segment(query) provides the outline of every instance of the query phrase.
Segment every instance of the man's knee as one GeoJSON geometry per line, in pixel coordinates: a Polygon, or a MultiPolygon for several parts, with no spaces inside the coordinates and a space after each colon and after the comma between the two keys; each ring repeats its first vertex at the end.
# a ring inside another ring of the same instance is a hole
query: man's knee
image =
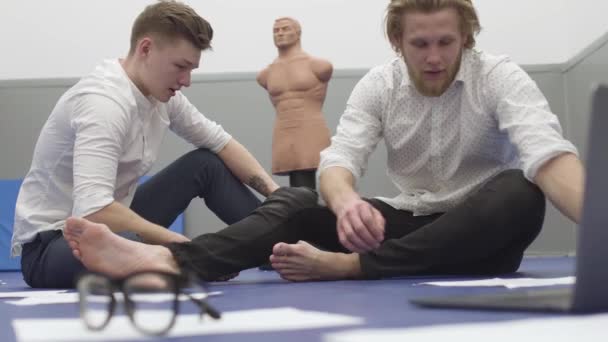
{"type": "Polygon", "coordinates": [[[224,172],[227,168],[223,161],[214,153],[207,149],[201,148],[190,151],[180,158],[187,168],[193,170],[201,170],[220,171],[224,172]]]}
{"type": "Polygon", "coordinates": [[[306,187],[281,187],[272,193],[268,198],[268,200],[273,200],[281,202],[291,207],[298,208],[308,208],[317,206],[318,201],[318,197],[317,192],[306,187]]]}
{"type": "Polygon", "coordinates": [[[521,170],[508,170],[500,174],[493,179],[492,190],[498,194],[499,198],[497,211],[501,213],[497,215],[502,222],[497,223],[518,236],[515,241],[521,246],[517,247],[517,253],[523,253],[523,250],[536,239],[542,228],[545,216],[546,203],[544,194],[538,186],[532,183],[525,178],[521,170]]]}
{"type": "Polygon", "coordinates": [[[530,215],[544,217],[545,211],[545,197],[541,189],[535,184],[527,180],[524,176],[522,170],[508,170],[501,173],[491,180],[489,185],[496,193],[499,196],[502,207],[510,211],[514,214],[526,216],[530,215]]]}
{"type": "Polygon", "coordinates": [[[289,217],[308,208],[318,207],[318,195],[315,191],[305,187],[281,187],[268,196],[268,197],[257,211],[274,212],[280,216],[289,217]]]}

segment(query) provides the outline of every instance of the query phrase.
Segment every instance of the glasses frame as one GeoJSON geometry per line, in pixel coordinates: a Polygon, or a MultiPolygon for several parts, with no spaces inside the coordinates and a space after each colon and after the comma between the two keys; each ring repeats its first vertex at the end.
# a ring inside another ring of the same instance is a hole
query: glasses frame
{"type": "Polygon", "coordinates": [[[215,319],[221,319],[221,313],[203,299],[197,298],[182,290],[194,283],[199,285],[208,293],[205,282],[195,277],[159,271],[139,271],[131,274],[123,278],[112,278],[104,274],[95,272],[85,272],[78,277],[77,284],[77,288],[79,295],[79,307],[80,315],[85,325],[89,330],[96,331],[100,331],[106,328],[114,315],[117,303],[114,293],[118,292],[122,293],[124,300],[125,310],[132,325],[137,330],[145,335],[160,336],[166,335],[174,326],[179,312],[179,301],[180,294],[187,296],[189,300],[193,302],[199,306],[201,319],[206,314],[215,319]],[[170,293],[174,296],[171,305],[173,315],[169,323],[165,329],[157,332],[153,331],[149,331],[141,327],[136,323],[134,315],[136,310],[134,302],[128,293],[125,289],[125,285],[130,279],[146,274],[161,276],[171,281],[171,289],[170,293]],[[107,316],[101,325],[97,326],[90,325],[88,321],[84,316],[87,311],[85,298],[88,294],[81,286],[82,280],[90,276],[96,276],[104,279],[108,281],[110,293],[109,294],[110,301],[107,316]]]}

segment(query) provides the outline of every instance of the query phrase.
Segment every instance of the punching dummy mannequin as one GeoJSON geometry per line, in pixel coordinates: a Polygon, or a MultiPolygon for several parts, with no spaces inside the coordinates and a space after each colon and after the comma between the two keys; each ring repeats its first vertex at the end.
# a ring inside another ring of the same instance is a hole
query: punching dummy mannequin
{"type": "Polygon", "coordinates": [[[272,154],[272,173],[276,175],[289,175],[290,186],[306,186],[315,189],[315,174],[319,161],[319,152],[330,145],[330,133],[322,113],[322,107],[333,68],[330,62],[310,56],[302,50],[300,41],[301,33],[300,24],[293,18],[280,18],[275,21],[273,28],[274,43],[278,50],[278,57],[257,75],[257,82],[267,90],[271,101],[276,111],[276,118],[273,131],[272,154]]]}

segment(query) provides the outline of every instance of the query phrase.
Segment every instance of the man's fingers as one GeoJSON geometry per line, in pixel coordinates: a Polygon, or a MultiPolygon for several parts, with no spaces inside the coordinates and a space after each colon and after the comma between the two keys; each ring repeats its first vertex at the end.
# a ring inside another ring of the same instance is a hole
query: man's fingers
{"type": "Polygon", "coordinates": [[[352,228],[349,223],[347,219],[343,218],[339,222],[338,229],[338,233],[339,239],[343,246],[349,250],[356,253],[361,253],[365,251],[365,249],[359,246],[356,241],[353,240],[353,234],[352,228]]]}
{"type": "Polygon", "coordinates": [[[377,239],[379,239],[380,242],[384,241],[385,237],[385,219],[380,211],[372,207],[371,209],[372,211],[374,223],[374,229],[372,232],[377,239]]]}
{"type": "Polygon", "coordinates": [[[338,218],[337,227],[339,240],[346,248],[354,252],[363,253],[378,248],[384,239],[385,229],[385,220],[381,213],[368,202],[359,199],[349,203],[338,211],[338,218]]]}
{"type": "Polygon", "coordinates": [[[362,205],[359,211],[361,217],[361,221],[364,223],[371,240],[372,238],[377,247],[384,239],[384,219],[379,211],[369,204],[367,202],[366,205],[362,205]]]}
{"type": "Polygon", "coordinates": [[[354,217],[350,215],[343,218],[343,230],[345,237],[356,249],[355,251],[359,253],[367,251],[374,248],[376,243],[369,233],[366,230],[362,223],[358,217],[354,217]],[[363,235],[367,233],[367,236],[363,235]]]}
{"type": "MultiPolygon", "coordinates": [[[[362,217],[361,212],[352,212],[350,216],[349,216],[352,228],[357,237],[364,243],[364,246],[359,246],[365,248],[366,251],[379,247],[379,242],[371,233],[371,229],[362,217]]],[[[373,221],[371,218],[371,212],[369,221],[373,221]]]]}

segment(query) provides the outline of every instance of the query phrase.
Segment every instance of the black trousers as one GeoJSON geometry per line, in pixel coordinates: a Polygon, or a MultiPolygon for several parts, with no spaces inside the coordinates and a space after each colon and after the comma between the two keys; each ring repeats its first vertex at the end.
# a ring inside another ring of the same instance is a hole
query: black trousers
{"type": "Polygon", "coordinates": [[[316,169],[311,170],[298,170],[289,172],[289,187],[299,187],[303,186],[307,187],[311,189],[316,189],[316,169]]]}
{"type": "MultiPolygon", "coordinates": [[[[411,212],[395,209],[376,199],[367,200],[384,215],[386,221],[384,242],[375,250],[359,256],[364,278],[371,279],[409,275],[432,274],[468,274],[472,275],[509,273],[518,270],[524,251],[540,233],[545,213],[545,198],[540,189],[525,179],[520,170],[507,170],[490,180],[461,204],[448,212],[426,216],[413,216],[411,212]]],[[[262,205],[246,218],[216,233],[202,235],[186,243],[174,243],[167,245],[182,271],[193,272],[203,279],[210,280],[267,262],[273,247],[278,242],[295,243],[300,240],[306,240],[326,250],[338,252],[348,252],[339,242],[336,230],[336,217],[328,208],[317,205],[317,193],[307,188],[279,188],[262,205]]]]}
{"type": "MultiPolygon", "coordinates": [[[[198,149],[190,152],[181,157],[138,187],[131,205],[131,209],[147,220],[168,228],[173,222],[187,207],[193,198],[199,197],[204,200],[208,208],[227,224],[231,224],[245,217],[261,204],[259,199],[227,169],[222,160],[215,154],[205,149],[198,149]]],[[[78,274],[84,271],[85,267],[73,256],[70,248],[60,230],[38,233],[34,241],[23,245],[21,265],[24,279],[29,286],[40,288],[66,288],[73,287],[78,274]]],[[[135,234],[126,232],[119,234],[132,240],[139,240],[135,234]]]]}

